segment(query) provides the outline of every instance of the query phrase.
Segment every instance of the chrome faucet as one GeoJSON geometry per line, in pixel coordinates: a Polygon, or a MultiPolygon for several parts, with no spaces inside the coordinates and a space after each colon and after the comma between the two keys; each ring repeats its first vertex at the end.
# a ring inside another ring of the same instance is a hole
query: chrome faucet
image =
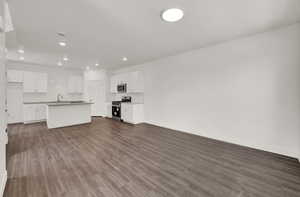
{"type": "Polygon", "coordinates": [[[57,94],[57,102],[61,102],[61,99],[63,99],[63,96],[61,94],[57,94]]]}

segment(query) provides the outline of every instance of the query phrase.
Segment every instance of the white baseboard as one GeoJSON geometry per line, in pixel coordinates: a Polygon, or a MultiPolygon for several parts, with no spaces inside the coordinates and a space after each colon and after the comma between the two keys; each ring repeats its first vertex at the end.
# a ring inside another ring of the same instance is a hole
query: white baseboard
{"type": "Polygon", "coordinates": [[[44,122],[47,120],[45,119],[41,119],[43,120],[39,120],[25,121],[22,123],[26,124],[30,124],[37,123],[44,122]]]}
{"type": "Polygon", "coordinates": [[[2,179],[0,185],[1,183],[0,188],[0,196],[2,197],[4,193],[5,188],[7,180],[7,172],[6,169],[2,176],[2,179]]]}
{"type": "Polygon", "coordinates": [[[177,131],[195,135],[207,138],[224,142],[237,145],[255,149],[259,150],[276,154],[282,155],[293,158],[294,159],[298,159],[299,163],[300,162],[300,158],[298,155],[300,154],[295,153],[291,154],[290,152],[286,150],[280,149],[275,150],[274,147],[264,147],[251,144],[240,143],[239,141],[234,141],[222,138],[218,138],[214,136],[204,135],[202,135],[198,133],[176,128],[163,125],[159,123],[150,121],[145,121],[145,123],[153,125],[160,127],[169,129],[177,131]]]}

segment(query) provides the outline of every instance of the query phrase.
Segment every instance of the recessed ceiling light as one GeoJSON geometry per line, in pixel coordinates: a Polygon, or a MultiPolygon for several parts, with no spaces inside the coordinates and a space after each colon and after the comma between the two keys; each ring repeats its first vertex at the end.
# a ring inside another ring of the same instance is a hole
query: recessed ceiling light
{"type": "Polygon", "coordinates": [[[86,66],[86,70],[90,70],[90,67],[88,66],[86,66]]]}
{"type": "Polygon", "coordinates": [[[25,58],[22,56],[19,57],[20,60],[24,60],[25,58]]]}
{"type": "Polygon", "coordinates": [[[127,57],[123,57],[122,59],[123,61],[127,61],[129,59],[127,57]]]}
{"type": "Polygon", "coordinates": [[[96,63],[95,66],[99,66],[99,63],[96,63]]]}
{"type": "Polygon", "coordinates": [[[63,59],[64,61],[68,61],[70,59],[66,56],[64,56],[63,59]]]}
{"type": "Polygon", "coordinates": [[[19,53],[23,54],[25,51],[23,49],[19,49],[18,52],[19,53]]]}
{"type": "Polygon", "coordinates": [[[66,42],[64,41],[60,41],[59,44],[60,46],[65,47],[66,46],[66,42]]]}
{"type": "Polygon", "coordinates": [[[62,66],[63,65],[61,61],[60,60],[57,64],[58,66],[62,66]]]}
{"type": "Polygon", "coordinates": [[[171,8],[163,11],[161,16],[164,21],[169,22],[176,22],[182,19],[184,15],[184,14],[183,10],[176,8],[171,8]]]}

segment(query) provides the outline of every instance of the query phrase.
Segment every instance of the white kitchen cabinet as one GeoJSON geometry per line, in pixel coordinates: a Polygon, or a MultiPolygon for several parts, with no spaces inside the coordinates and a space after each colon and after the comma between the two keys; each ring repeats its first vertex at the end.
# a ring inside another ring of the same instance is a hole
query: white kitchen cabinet
{"type": "Polygon", "coordinates": [[[7,80],[8,82],[17,83],[22,83],[23,81],[23,71],[15,70],[7,70],[7,80]]]}
{"type": "Polygon", "coordinates": [[[46,118],[46,107],[48,107],[44,104],[38,104],[37,106],[36,104],[35,111],[35,116],[37,121],[45,120],[46,118]]]}
{"type": "Polygon", "coordinates": [[[122,84],[127,84],[127,93],[143,93],[144,91],[144,81],[143,76],[141,71],[135,71],[133,72],[125,73],[114,75],[111,78],[111,93],[117,93],[117,85],[122,84]]]}
{"type": "Polygon", "coordinates": [[[37,85],[36,83],[37,91],[40,93],[46,93],[47,91],[47,84],[48,78],[46,73],[38,73],[36,76],[37,85]]]}
{"type": "Polygon", "coordinates": [[[68,80],[68,92],[71,94],[79,94],[83,93],[83,77],[81,76],[77,76],[73,75],[75,76],[70,76],[68,80]]]}
{"type": "Polygon", "coordinates": [[[110,92],[113,93],[117,93],[118,78],[118,76],[116,75],[112,76],[111,79],[110,84],[111,82],[110,87],[110,92]]]}
{"type": "Polygon", "coordinates": [[[130,77],[129,73],[123,73],[118,75],[117,74],[117,78],[118,84],[128,84],[130,77]]]}
{"type": "Polygon", "coordinates": [[[29,72],[25,71],[23,75],[23,91],[26,93],[46,93],[47,91],[47,85],[48,77],[46,73],[29,72]]]}
{"type": "Polygon", "coordinates": [[[24,105],[23,108],[23,117],[24,123],[29,122],[31,122],[35,120],[35,109],[34,105],[24,105]]]}
{"type": "Polygon", "coordinates": [[[144,105],[142,104],[124,103],[122,103],[121,110],[121,119],[125,122],[131,123],[134,124],[142,123],[144,120],[144,105]]]}
{"type": "Polygon", "coordinates": [[[112,104],[110,103],[106,103],[106,113],[107,113],[106,117],[111,118],[112,118],[112,104]]]}
{"type": "Polygon", "coordinates": [[[140,93],[144,92],[144,81],[142,73],[140,71],[137,71],[129,73],[129,79],[127,83],[127,92],[130,93],[140,93]]]}
{"type": "Polygon", "coordinates": [[[24,72],[23,78],[24,76],[23,91],[26,92],[35,92],[36,86],[36,78],[34,73],[32,72],[24,72]]]}
{"type": "Polygon", "coordinates": [[[24,123],[28,123],[35,122],[44,121],[46,118],[46,105],[44,104],[24,104],[23,109],[23,115],[24,123]]]}

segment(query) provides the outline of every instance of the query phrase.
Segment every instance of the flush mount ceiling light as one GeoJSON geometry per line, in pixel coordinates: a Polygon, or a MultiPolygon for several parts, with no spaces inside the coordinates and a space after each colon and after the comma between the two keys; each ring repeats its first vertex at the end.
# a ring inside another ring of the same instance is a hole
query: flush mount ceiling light
{"type": "Polygon", "coordinates": [[[123,61],[127,61],[129,59],[127,57],[123,57],[122,59],[123,61]]]}
{"type": "Polygon", "coordinates": [[[64,47],[67,45],[66,40],[66,36],[64,32],[58,32],[57,35],[59,36],[59,40],[61,40],[57,43],[61,46],[64,47]]]}
{"type": "Polygon", "coordinates": [[[23,48],[20,47],[18,50],[18,53],[23,54],[25,52],[23,48]]]}
{"type": "Polygon", "coordinates": [[[70,59],[66,56],[64,56],[63,59],[64,61],[68,61],[70,59]]]}
{"type": "Polygon", "coordinates": [[[60,46],[65,47],[66,46],[66,42],[64,41],[60,41],[59,44],[60,46]]]}
{"type": "Polygon", "coordinates": [[[182,19],[184,15],[184,14],[183,10],[182,10],[178,8],[169,8],[171,9],[167,9],[162,12],[161,17],[164,21],[169,22],[176,22],[182,19]]]}

